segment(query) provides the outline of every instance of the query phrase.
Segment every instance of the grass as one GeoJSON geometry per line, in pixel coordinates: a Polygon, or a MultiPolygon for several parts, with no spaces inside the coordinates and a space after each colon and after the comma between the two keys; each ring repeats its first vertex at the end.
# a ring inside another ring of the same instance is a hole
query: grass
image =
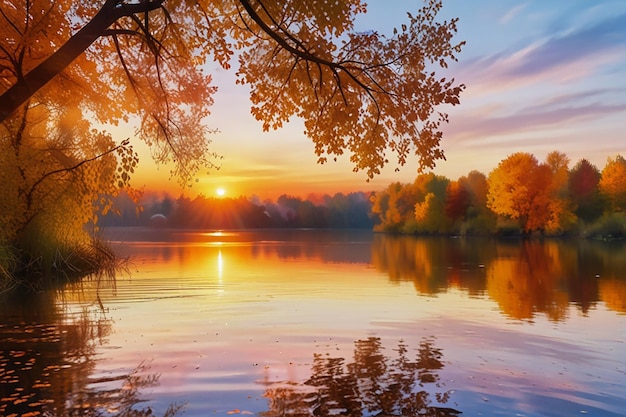
{"type": "Polygon", "coordinates": [[[11,291],[18,288],[33,292],[38,292],[53,288],[58,288],[70,283],[76,282],[87,277],[92,277],[98,280],[114,278],[117,271],[123,268],[126,260],[118,258],[104,240],[98,236],[78,242],[54,244],[44,239],[29,240],[20,244],[9,245],[5,244],[0,245],[0,293],[11,291]]]}

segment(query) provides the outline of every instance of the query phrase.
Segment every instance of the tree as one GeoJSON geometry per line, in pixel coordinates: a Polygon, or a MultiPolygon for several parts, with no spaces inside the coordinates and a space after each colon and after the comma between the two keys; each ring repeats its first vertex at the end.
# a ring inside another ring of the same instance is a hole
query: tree
{"type": "Polygon", "coordinates": [[[529,233],[533,231],[548,231],[552,233],[560,233],[566,231],[575,221],[570,205],[567,190],[568,166],[569,160],[565,154],[555,151],[548,154],[545,163],[539,163],[533,155],[526,153],[514,153],[501,162],[489,175],[489,191],[487,197],[487,203],[490,209],[498,215],[505,216],[518,221],[520,226],[525,233],[529,233]]]}
{"type": "Polygon", "coordinates": [[[375,193],[372,197],[372,213],[380,218],[380,224],[375,226],[375,230],[398,233],[435,232],[444,232],[448,225],[443,214],[443,206],[449,179],[430,173],[420,173],[412,184],[402,184],[398,182],[390,184],[385,191],[375,193]]]}
{"type": "Polygon", "coordinates": [[[431,167],[444,156],[439,146],[442,135],[439,128],[448,115],[434,110],[441,104],[458,104],[463,85],[434,75],[435,66],[446,68],[448,60],[455,60],[464,43],[451,44],[458,19],[439,23],[435,19],[442,6],[439,0],[431,0],[389,37],[375,32],[354,32],[354,17],[367,10],[360,0],[336,2],[270,2],[259,0],[239,0],[215,4],[207,0],[197,2],[153,0],[107,0],[101,5],[39,0],[21,7],[4,3],[2,10],[8,46],[0,57],[3,64],[2,84],[7,88],[0,98],[0,120],[4,120],[30,99],[49,81],[67,76],[72,82],[88,87],[87,81],[99,80],[95,92],[115,106],[101,115],[102,105],[95,109],[96,117],[112,122],[137,114],[141,120],[140,132],[144,139],[158,148],[155,155],[160,162],[173,158],[178,165],[177,173],[188,175],[198,168],[196,161],[206,154],[206,130],[201,123],[211,102],[210,77],[202,73],[197,67],[212,57],[226,69],[235,50],[240,50],[238,83],[250,85],[253,116],[263,122],[263,129],[278,128],[293,116],[303,117],[307,135],[313,140],[320,163],[349,149],[356,170],[365,170],[370,178],[388,162],[385,152],[388,148],[396,153],[400,164],[404,164],[411,151],[415,152],[422,167],[431,167]],[[45,38],[52,25],[58,34],[51,41],[45,38]],[[46,44],[47,49],[33,51],[33,42],[46,44]],[[70,36],[70,29],[78,23],[80,30],[70,36]],[[70,65],[78,58],[84,65],[70,65]],[[53,53],[50,49],[56,45],[63,45],[53,53]]]}
{"type": "Polygon", "coordinates": [[[511,155],[505,159],[490,173],[488,178],[489,190],[487,197],[487,203],[490,209],[499,215],[508,217],[517,221],[525,233],[544,229],[550,217],[549,207],[551,194],[551,189],[545,185],[551,183],[552,172],[546,164],[540,164],[534,156],[528,153],[519,152],[511,155]]]}
{"type": "Polygon", "coordinates": [[[128,184],[129,176],[137,161],[136,156],[126,142],[117,145],[109,134],[89,128],[88,122],[82,118],[78,110],[70,106],[56,110],[56,124],[46,122],[50,110],[42,106],[21,113],[20,119],[14,119],[14,123],[5,123],[0,143],[4,151],[0,153],[0,181],[4,185],[0,189],[0,244],[10,246],[13,258],[17,261],[11,265],[11,274],[25,276],[29,280],[43,269],[50,273],[67,268],[72,272],[91,271],[92,265],[105,261],[103,248],[96,243],[90,246],[90,239],[85,230],[85,224],[98,222],[98,214],[105,214],[112,208],[112,196],[128,184]]]}
{"type": "Polygon", "coordinates": [[[375,230],[391,232],[399,232],[406,230],[407,226],[414,218],[414,206],[420,198],[412,184],[403,184],[396,182],[389,185],[385,191],[375,193],[372,197],[372,213],[380,218],[380,224],[375,227],[375,230]]]}
{"type": "Polygon", "coordinates": [[[574,166],[570,172],[568,181],[570,197],[574,206],[574,211],[578,218],[586,222],[591,222],[597,219],[602,215],[603,209],[603,203],[599,189],[600,173],[598,169],[586,159],[583,158],[574,166]]]}
{"type": "Polygon", "coordinates": [[[445,209],[444,204],[434,193],[430,192],[425,197],[423,201],[416,203],[414,212],[416,225],[416,231],[426,233],[442,233],[448,231],[449,224],[448,220],[444,214],[445,209]]]}
{"type": "Polygon", "coordinates": [[[548,154],[545,162],[552,174],[549,186],[551,193],[548,211],[550,216],[546,225],[547,230],[553,232],[562,232],[571,228],[576,222],[576,217],[573,211],[572,203],[569,197],[568,183],[569,173],[569,158],[563,153],[557,151],[553,151],[548,154]]]}
{"type": "Polygon", "coordinates": [[[465,234],[483,234],[490,233],[494,230],[497,219],[493,212],[487,206],[488,182],[486,176],[481,172],[474,170],[468,173],[467,177],[460,177],[458,180],[459,186],[469,194],[469,205],[464,214],[465,220],[461,225],[460,233],[465,234]]]}
{"type": "Polygon", "coordinates": [[[82,234],[85,219],[95,220],[94,211],[105,215],[112,197],[128,184],[137,160],[130,143],[93,130],[90,123],[118,124],[137,120],[137,136],[151,147],[153,158],[159,163],[174,162],[173,174],[187,185],[200,168],[215,166],[206,120],[215,90],[205,67],[211,59],[227,70],[238,51],[237,83],[249,85],[253,116],[263,123],[264,130],[279,128],[294,115],[304,120],[306,134],[313,140],[320,164],[347,151],[356,171],[364,170],[371,179],[388,161],[386,152],[393,152],[402,166],[413,151],[421,168],[432,167],[442,157],[440,125],[448,120],[440,105],[457,105],[464,85],[436,76],[436,70],[455,60],[464,42],[453,44],[457,20],[436,22],[442,2],[431,0],[391,35],[353,30],[356,16],[367,11],[361,0],[315,2],[246,0],[220,2],[171,0],[108,0],[85,2],[62,0],[32,0],[24,2],[0,1],[0,140],[4,182],[15,185],[2,191],[3,226],[11,225],[0,238],[3,244],[13,244],[30,225],[35,235],[47,228],[56,228],[64,234],[82,234]]]}
{"type": "MultiPolygon", "coordinates": [[[[200,166],[209,164],[208,131],[204,124],[215,88],[210,85],[210,76],[204,75],[196,63],[206,60],[207,54],[198,40],[210,34],[201,25],[190,27],[201,20],[198,9],[183,2],[171,2],[177,13],[170,15],[162,7],[163,0],[131,2],[119,0],[105,0],[102,5],[86,2],[32,0],[18,3],[0,2],[0,31],[4,40],[0,52],[0,120],[5,125],[18,124],[21,117],[35,107],[45,107],[53,110],[71,106],[80,110],[86,120],[117,124],[135,116],[139,124],[137,131],[139,137],[151,145],[155,159],[159,162],[176,161],[174,173],[186,182],[200,166]],[[148,13],[140,18],[139,11],[148,13]],[[82,28],[72,33],[77,26],[82,28]]],[[[52,110],[47,121],[53,124],[56,114],[52,110]]]]}
{"type": "Polygon", "coordinates": [[[619,154],[614,158],[608,158],[607,162],[602,172],[599,184],[600,191],[606,196],[611,206],[611,209],[616,212],[622,212],[626,211],[626,160],[619,154]]]}
{"type": "Polygon", "coordinates": [[[419,174],[413,186],[418,190],[419,200],[414,206],[414,220],[416,224],[413,231],[432,233],[438,233],[447,232],[448,224],[444,214],[444,204],[449,182],[447,178],[430,173],[426,174],[419,174]]]}
{"type": "Polygon", "coordinates": [[[488,184],[487,177],[481,172],[474,170],[469,172],[467,176],[467,184],[468,188],[472,191],[472,203],[475,208],[486,208],[487,200],[488,188],[488,184]]]}
{"type": "Polygon", "coordinates": [[[444,212],[447,217],[454,222],[460,219],[464,219],[471,202],[471,195],[466,186],[466,180],[459,179],[458,181],[450,181],[446,190],[446,197],[444,205],[444,212]]]}

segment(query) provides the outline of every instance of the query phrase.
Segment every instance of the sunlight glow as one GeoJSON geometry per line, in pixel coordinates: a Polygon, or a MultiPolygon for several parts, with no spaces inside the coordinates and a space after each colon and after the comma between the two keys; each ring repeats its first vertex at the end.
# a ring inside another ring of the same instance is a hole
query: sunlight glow
{"type": "Polygon", "coordinates": [[[224,188],[220,187],[216,189],[216,192],[217,196],[222,197],[224,196],[226,192],[224,188]]]}

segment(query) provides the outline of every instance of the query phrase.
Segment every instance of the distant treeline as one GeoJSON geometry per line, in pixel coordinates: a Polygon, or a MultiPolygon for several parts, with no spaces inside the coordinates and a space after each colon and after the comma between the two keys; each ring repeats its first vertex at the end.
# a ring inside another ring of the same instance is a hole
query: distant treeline
{"type": "Polygon", "coordinates": [[[99,220],[99,225],[111,227],[150,226],[180,228],[213,229],[287,228],[331,228],[354,229],[373,229],[374,222],[371,212],[370,193],[357,192],[348,194],[338,193],[333,196],[325,195],[312,201],[285,195],[279,197],[277,201],[254,202],[245,197],[231,198],[214,198],[201,195],[192,199],[184,196],[175,199],[167,195],[160,197],[145,198],[139,206],[127,195],[122,193],[116,198],[116,209],[99,220]]]}
{"type": "Polygon", "coordinates": [[[372,212],[378,216],[379,223],[374,228],[379,231],[405,234],[512,235],[570,235],[609,239],[626,238],[626,160],[620,155],[608,159],[602,171],[585,159],[581,159],[570,170],[568,156],[557,151],[549,153],[543,163],[528,153],[515,153],[503,160],[487,176],[476,170],[455,180],[429,173],[420,174],[412,184],[394,183],[372,197],[372,212]]]}

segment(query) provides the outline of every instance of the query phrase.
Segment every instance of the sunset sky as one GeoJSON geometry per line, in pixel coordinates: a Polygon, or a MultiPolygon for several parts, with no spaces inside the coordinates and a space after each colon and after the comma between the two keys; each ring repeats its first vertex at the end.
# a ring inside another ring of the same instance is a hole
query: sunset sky
{"type": "MultiPolygon", "coordinates": [[[[503,159],[512,153],[522,151],[532,153],[541,160],[553,149],[566,153],[571,159],[570,167],[583,157],[602,169],[608,157],[626,153],[626,5],[625,1],[600,1],[574,0],[511,2],[444,0],[440,20],[460,17],[456,41],[467,41],[458,63],[454,63],[445,75],[454,77],[467,85],[459,106],[443,108],[450,116],[442,144],[448,161],[439,161],[434,173],[454,179],[476,169],[488,174],[503,159]]],[[[395,181],[412,182],[416,175],[416,160],[411,160],[396,173],[392,164],[379,176],[367,183],[365,172],[354,173],[347,154],[337,162],[317,165],[312,142],[303,135],[303,126],[301,120],[293,120],[283,129],[267,133],[250,114],[247,89],[234,85],[235,74],[220,69],[214,63],[208,70],[219,88],[208,124],[220,131],[212,137],[212,149],[223,156],[220,170],[202,174],[192,189],[182,190],[169,176],[167,167],[155,168],[147,156],[143,156],[133,186],[150,190],[165,190],[177,197],[180,193],[213,196],[220,187],[231,197],[242,195],[274,199],[283,193],[305,197],[310,193],[327,193],[380,190],[395,181]]],[[[370,0],[367,14],[358,21],[357,30],[374,30],[387,34],[406,20],[406,11],[414,11],[423,5],[421,1],[392,1],[370,0]]]]}

